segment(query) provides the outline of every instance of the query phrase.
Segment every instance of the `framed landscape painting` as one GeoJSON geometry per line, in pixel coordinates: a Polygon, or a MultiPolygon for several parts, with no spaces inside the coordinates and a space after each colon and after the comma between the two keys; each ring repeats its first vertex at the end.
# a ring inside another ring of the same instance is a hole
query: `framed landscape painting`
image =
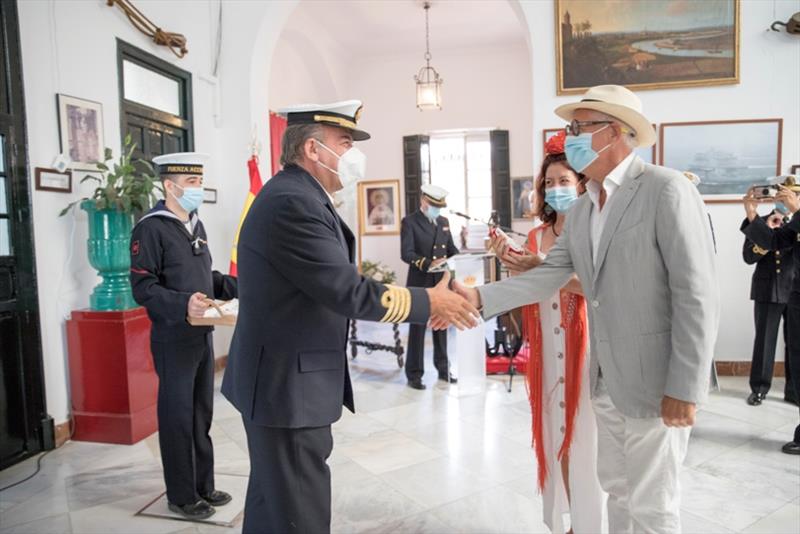
{"type": "Polygon", "coordinates": [[[781,160],[782,119],[770,119],[668,123],[661,124],[659,145],[661,165],[681,171],[689,171],[697,174],[701,181],[698,187],[706,202],[738,202],[750,186],[764,183],[780,174],[781,160]]]}
{"type": "Polygon", "coordinates": [[[633,90],[739,83],[739,0],[556,0],[556,38],[557,90],[559,95],[585,92],[588,87],[605,84],[624,85],[633,90]]]}

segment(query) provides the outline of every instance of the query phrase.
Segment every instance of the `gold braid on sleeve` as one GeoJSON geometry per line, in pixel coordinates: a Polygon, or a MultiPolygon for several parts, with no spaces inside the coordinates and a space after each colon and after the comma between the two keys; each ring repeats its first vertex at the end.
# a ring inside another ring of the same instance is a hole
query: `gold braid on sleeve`
{"type": "Polygon", "coordinates": [[[386,313],[380,321],[386,323],[403,323],[408,317],[411,310],[411,292],[406,288],[386,284],[386,290],[381,296],[381,305],[386,309],[386,313]]]}

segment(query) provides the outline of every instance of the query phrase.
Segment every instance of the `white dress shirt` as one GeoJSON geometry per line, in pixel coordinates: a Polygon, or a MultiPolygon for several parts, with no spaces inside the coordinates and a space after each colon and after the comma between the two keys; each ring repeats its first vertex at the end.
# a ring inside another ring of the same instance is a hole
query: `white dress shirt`
{"type": "Polygon", "coordinates": [[[590,218],[592,253],[593,262],[596,261],[596,250],[600,240],[608,215],[610,202],[616,190],[623,186],[629,168],[635,156],[633,151],[609,173],[601,184],[593,180],[589,180],[586,186],[587,192],[593,205],[590,218]],[[601,210],[600,203],[600,199],[601,189],[605,189],[606,195],[605,202],[601,210]]]}

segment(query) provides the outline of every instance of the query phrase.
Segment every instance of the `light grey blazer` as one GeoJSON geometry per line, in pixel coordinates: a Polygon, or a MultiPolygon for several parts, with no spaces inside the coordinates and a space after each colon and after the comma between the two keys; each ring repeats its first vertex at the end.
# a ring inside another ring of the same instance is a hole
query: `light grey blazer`
{"type": "Polygon", "coordinates": [[[712,240],[704,204],[697,190],[682,173],[667,168],[646,164],[635,156],[622,186],[614,192],[605,209],[610,209],[597,249],[597,260],[592,259],[590,215],[594,207],[587,193],[580,197],[570,211],[564,229],[542,265],[521,275],[480,287],[484,317],[488,318],[508,310],[549,298],[576,272],[581,282],[589,313],[591,358],[591,392],[595,394],[599,368],[613,403],[626,417],[660,417],[660,404],[664,395],[698,404],[706,398],[719,317],[719,296],[712,240]]]}

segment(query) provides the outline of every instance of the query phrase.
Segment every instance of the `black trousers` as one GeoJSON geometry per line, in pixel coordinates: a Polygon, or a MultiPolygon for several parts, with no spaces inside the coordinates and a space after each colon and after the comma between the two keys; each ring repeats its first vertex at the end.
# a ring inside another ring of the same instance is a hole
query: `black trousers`
{"type": "MultiPolygon", "coordinates": [[[[797,371],[800,370],[800,292],[792,292],[788,306],[787,320],[788,328],[788,357],[791,366],[795,371],[795,375],[793,383],[795,398],[800,399],[800,381],[797,376],[797,371]]],[[[794,432],[793,442],[800,443],[800,425],[799,423],[794,432]]]]}
{"type": "Polygon", "coordinates": [[[212,334],[208,333],[185,341],[167,342],[151,342],[151,348],[157,373],[159,377],[158,402],[159,441],[168,501],[177,505],[193,504],[199,500],[200,496],[214,491],[214,468],[213,447],[209,434],[213,413],[214,363],[212,334]]]}
{"type": "Polygon", "coordinates": [[[783,394],[788,397],[794,397],[792,382],[792,367],[789,360],[788,347],[789,324],[788,317],[788,305],[768,302],[754,302],[755,335],[750,376],[750,385],[752,392],[766,394],[770,389],[772,380],[778,332],[781,319],[783,318],[783,330],[784,340],[787,345],[785,357],[786,382],[783,394]]]}
{"type": "Polygon", "coordinates": [[[331,512],[331,482],[330,471],[326,461],[332,452],[333,442],[330,425],[321,427],[292,429],[267,427],[254,424],[244,418],[251,466],[244,513],[242,534],[281,534],[285,533],[322,534],[330,532],[331,512]]]}
{"type": "MultiPolygon", "coordinates": [[[[427,325],[421,324],[409,324],[408,348],[405,366],[405,372],[408,380],[421,379],[424,374],[424,344],[427,325]]],[[[439,374],[445,376],[448,374],[447,338],[447,330],[432,331],[434,348],[434,364],[439,374]]]]}

